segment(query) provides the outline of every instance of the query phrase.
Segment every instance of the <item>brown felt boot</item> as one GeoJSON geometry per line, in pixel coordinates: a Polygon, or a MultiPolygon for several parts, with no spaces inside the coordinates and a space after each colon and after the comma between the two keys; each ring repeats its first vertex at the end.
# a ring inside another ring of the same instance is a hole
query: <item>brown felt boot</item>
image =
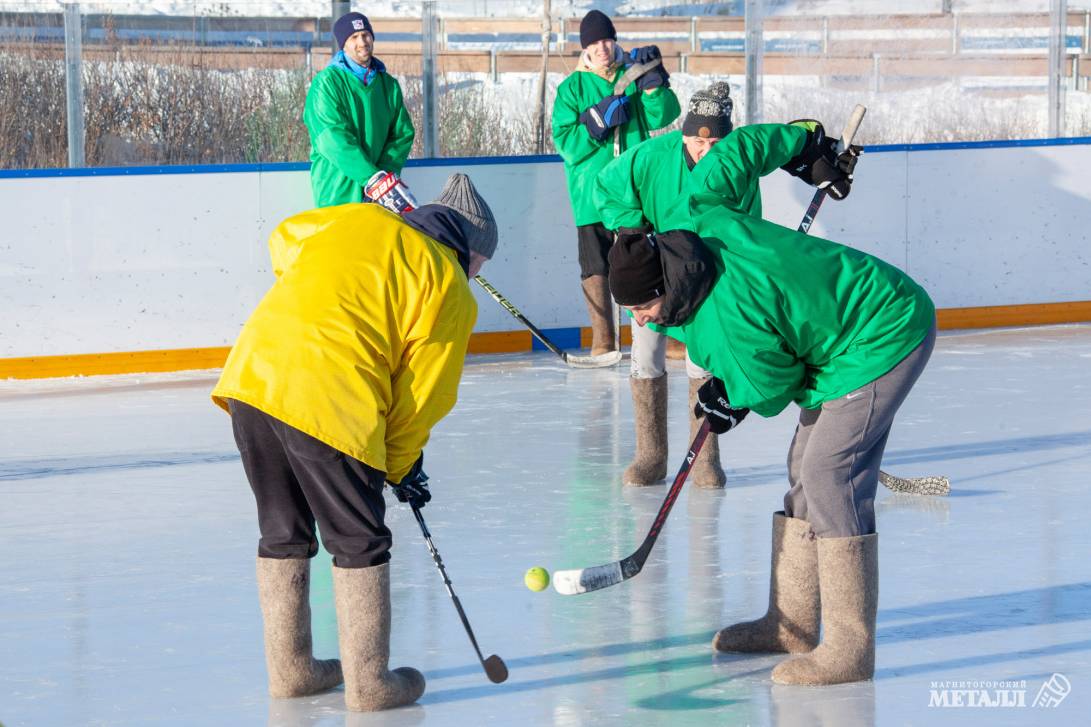
{"type": "Polygon", "coordinates": [[[404,666],[393,670],[388,669],[391,619],[389,564],[364,568],[341,568],[333,566],[334,583],[340,647],[345,679],[345,701],[349,710],[359,712],[385,710],[410,704],[418,700],[425,691],[425,679],[419,671],[404,666]]]}
{"type": "Polygon", "coordinates": [[[799,519],[786,517],[782,511],[773,515],[770,596],[767,614],[759,619],[726,627],[716,634],[713,644],[716,650],[727,652],[780,652],[798,653],[813,650],[819,641],[820,609],[816,540],[808,522],[799,519]]]}
{"type": "Polygon", "coordinates": [[[599,355],[618,350],[615,338],[614,305],[608,286],[607,277],[603,275],[596,275],[584,279],[581,283],[589,311],[592,333],[591,356],[599,355]]]}
{"type": "Polygon", "coordinates": [[[876,620],[878,597],[878,565],[877,534],[861,536],[817,539],[817,548],[823,634],[822,642],[810,653],[790,658],[777,665],[771,673],[774,683],[790,685],[831,685],[872,679],[874,673],[876,620]]]}
{"type": "MultiPolygon", "coordinates": [[[[711,489],[724,488],[726,481],[726,477],[720,462],[719,435],[710,432],[700,452],[691,469],[690,478],[696,487],[711,489]]],[[[689,383],[688,410],[687,417],[690,422],[690,442],[696,435],[697,431],[701,424],[701,419],[694,417],[693,411],[697,401],[697,391],[710,377],[698,379],[690,378],[689,383]]]]}
{"type": "Polygon", "coordinates": [[[312,653],[311,616],[309,601],[310,559],[279,559],[258,557],[257,562],[257,580],[264,625],[264,636],[270,695],[275,698],[284,698],[305,696],[333,688],[342,682],[341,664],[338,660],[315,660],[312,653]]]}
{"type": "Polygon", "coordinates": [[[667,339],[665,355],[667,359],[674,360],[684,360],[686,357],[686,345],[678,340],[668,337],[667,339]]]}
{"type": "Polygon", "coordinates": [[[636,433],[636,450],[633,460],[623,473],[623,483],[632,486],[643,486],[657,484],[664,480],[666,473],[667,443],[667,374],[652,379],[630,378],[636,433]]]}

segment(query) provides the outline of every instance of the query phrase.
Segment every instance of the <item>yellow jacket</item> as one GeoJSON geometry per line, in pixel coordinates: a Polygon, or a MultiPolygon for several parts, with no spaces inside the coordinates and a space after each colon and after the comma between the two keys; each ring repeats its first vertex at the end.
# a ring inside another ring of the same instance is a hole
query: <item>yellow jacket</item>
{"type": "Polygon", "coordinates": [[[284,220],[272,234],[269,244],[276,280],[244,326],[212,394],[213,401],[226,410],[228,398],[244,402],[387,474],[388,481],[399,482],[421,453],[432,427],[453,408],[471,330],[476,318],[477,306],[454,251],[410,226],[397,215],[375,204],[347,204],[308,211],[284,220]]]}

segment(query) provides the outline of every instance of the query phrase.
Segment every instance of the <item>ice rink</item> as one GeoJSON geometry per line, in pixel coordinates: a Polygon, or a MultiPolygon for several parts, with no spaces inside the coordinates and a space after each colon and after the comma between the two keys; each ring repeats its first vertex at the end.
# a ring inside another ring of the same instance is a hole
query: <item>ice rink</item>
{"type": "MultiPolygon", "coordinates": [[[[767,598],[770,519],[786,486],[784,458],[798,411],[793,407],[774,420],[750,417],[722,441],[729,482],[722,493],[685,489],[641,575],[611,589],[575,597],[527,591],[521,577],[532,564],[552,570],[602,564],[635,550],[663,499],[665,487],[623,488],[619,480],[633,441],[627,369],[569,370],[549,353],[470,358],[458,405],[434,432],[426,453],[434,499],[423,512],[484,652],[502,655],[512,675],[502,686],[486,681],[409,510],[389,496],[388,518],[394,533],[392,666],[411,665],[424,671],[429,686],[418,706],[376,715],[346,713],[341,690],[303,699],[269,700],[254,572],[257,532],[253,504],[226,417],[207,398],[217,372],[0,382],[0,724],[39,725],[790,725],[1088,724],[1091,697],[1091,325],[941,334],[933,359],[896,422],[883,468],[900,476],[949,475],[953,490],[949,498],[925,498],[880,491],[877,502],[881,573],[876,675],[872,682],[816,688],[774,686],[769,671],[783,656],[713,655],[711,635],[725,624],[762,614],[767,598]],[[961,688],[993,690],[1008,681],[1025,682],[1023,707],[955,706],[961,688]],[[1071,690],[1057,706],[1035,706],[1043,684],[1058,673],[1071,690]]],[[[314,642],[319,658],[336,656],[337,642],[328,555],[313,561],[314,642]]],[[[684,371],[676,364],[671,374],[671,471],[686,450],[684,371]]]]}

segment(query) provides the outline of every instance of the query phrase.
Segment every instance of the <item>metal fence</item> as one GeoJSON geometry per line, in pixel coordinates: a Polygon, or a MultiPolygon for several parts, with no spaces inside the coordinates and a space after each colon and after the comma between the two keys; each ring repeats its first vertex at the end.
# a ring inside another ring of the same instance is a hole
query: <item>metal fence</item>
{"type": "MultiPolygon", "coordinates": [[[[1029,1],[1030,12],[1015,14],[947,13],[805,16],[789,15],[758,0],[744,0],[745,16],[619,17],[614,20],[622,46],[659,45],[681,100],[713,80],[729,80],[737,91],[738,123],[813,115],[831,119],[861,98],[873,108],[861,137],[869,143],[1079,135],[1090,132],[1091,11],[1068,7],[1065,0],[1029,1]]],[[[0,167],[304,160],[308,143],[299,118],[309,78],[329,61],[331,18],[258,18],[207,15],[190,17],[112,14],[104,3],[70,4],[63,13],[0,13],[0,167]]],[[[434,2],[425,2],[421,18],[370,18],[376,30],[376,53],[401,80],[419,132],[414,156],[532,153],[537,150],[539,78],[546,78],[545,98],[578,61],[578,18],[549,18],[549,48],[543,48],[544,18],[460,18],[436,16],[434,2]]]]}

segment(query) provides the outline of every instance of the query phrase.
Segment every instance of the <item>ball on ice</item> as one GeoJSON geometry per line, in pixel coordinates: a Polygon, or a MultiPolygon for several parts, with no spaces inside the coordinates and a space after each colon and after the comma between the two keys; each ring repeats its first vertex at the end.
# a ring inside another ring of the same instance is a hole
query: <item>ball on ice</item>
{"type": "Polygon", "coordinates": [[[524,578],[524,582],[528,589],[537,592],[541,591],[548,587],[550,581],[550,577],[548,571],[541,567],[533,567],[526,571],[524,578]]]}

